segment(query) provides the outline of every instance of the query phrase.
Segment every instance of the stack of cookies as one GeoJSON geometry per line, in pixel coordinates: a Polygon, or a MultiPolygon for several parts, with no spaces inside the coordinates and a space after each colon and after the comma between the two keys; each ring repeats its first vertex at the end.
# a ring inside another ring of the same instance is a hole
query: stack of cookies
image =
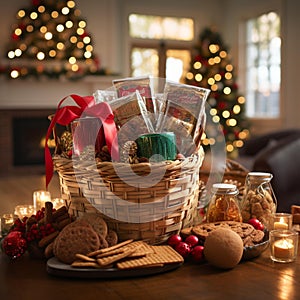
{"type": "Polygon", "coordinates": [[[186,228],[181,230],[181,235],[185,238],[190,235],[196,235],[203,244],[204,244],[206,237],[213,231],[219,228],[228,228],[232,230],[238,234],[242,238],[244,246],[247,247],[253,246],[262,242],[265,235],[263,231],[255,229],[251,224],[241,222],[231,221],[222,221],[218,222],[205,223],[201,224],[192,227],[186,228]]]}
{"type": "Polygon", "coordinates": [[[54,255],[59,260],[64,263],[71,264],[76,258],[76,253],[86,254],[100,249],[107,248],[118,243],[118,237],[116,232],[112,230],[109,230],[107,224],[99,214],[95,213],[89,213],[64,227],[52,244],[51,253],[48,254],[48,257],[54,255]]]}
{"type": "Polygon", "coordinates": [[[90,213],[83,216],[65,227],[59,234],[53,243],[53,254],[59,261],[70,265],[75,268],[104,268],[133,269],[147,267],[163,267],[165,264],[180,263],[184,262],[182,256],[176,252],[173,248],[167,245],[152,246],[143,241],[128,240],[118,243],[118,237],[116,233],[108,228],[106,223],[99,214],[94,214],[90,213]]]}
{"type": "Polygon", "coordinates": [[[168,264],[183,263],[184,258],[171,247],[167,245],[160,245],[152,246],[142,241],[128,240],[107,248],[97,250],[84,255],[77,252],[75,261],[71,265],[73,268],[87,268],[89,267],[94,268],[116,268],[122,270],[155,267],[162,267],[168,264]]]}

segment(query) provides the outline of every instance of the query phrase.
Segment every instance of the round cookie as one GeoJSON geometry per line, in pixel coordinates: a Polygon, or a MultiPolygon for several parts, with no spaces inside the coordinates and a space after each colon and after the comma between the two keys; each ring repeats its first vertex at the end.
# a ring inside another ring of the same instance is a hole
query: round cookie
{"type": "Polygon", "coordinates": [[[98,234],[94,230],[91,226],[83,226],[79,224],[77,226],[73,224],[74,225],[64,227],[64,228],[55,240],[53,249],[54,253],[58,260],[65,263],[70,264],[76,259],[76,254],[83,254],[85,255],[91,252],[98,250],[100,246],[100,242],[98,234]]]}
{"type": "Polygon", "coordinates": [[[98,234],[99,239],[100,243],[99,249],[103,249],[109,247],[108,241],[100,234],[98,234]]]}
{"type": "Polygon", "coordinates": [[[97,233],[102,235],[105,239],[106,237],[108,232],[108,228],[106,223],[103,218],[99,214],[95,213],[87,213],[83,215],[79,220],[83,220],[89,223],[97,233]]]}
{"type": "Polygon", "coordinates": [[[207,261],[214,266],[219,268],[226,269],[230,269],[236,266],[240,261],[242,257],[244,247],[243,242],[240,236],[235,232],[228,228],[220,228],[211,232],[206,239],[204,245],[204,255],[207,261]]]}
{"type": "Polygon", "coordinates": [[[111,246],[112,246],[116,245],[118,242],[118,237],[117,233],[113,230],[109,230],[107,236],[106,235],[106,240],[108,243],[109,248],[111,246]]]}

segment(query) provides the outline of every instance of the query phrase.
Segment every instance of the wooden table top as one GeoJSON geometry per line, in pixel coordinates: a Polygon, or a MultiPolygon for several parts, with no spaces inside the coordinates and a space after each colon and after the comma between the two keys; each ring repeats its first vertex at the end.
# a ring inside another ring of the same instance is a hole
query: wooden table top
{"type": "Polygon", "coordinates": [[[161,299],[252,299],[300,299],[300,256],[295,262],[284,264],[271,262],[269,248],[263,254],[251,260],[242,262],[233,269],[225,271],[217,269],[206,263],[199,264],[185,263],[179,268],[162,274],[121,279],[79,279],[59,277],[48,274],[46,270],[46,261],[33,259],[26,255],[16,261],[10,261],[6,255],[0,252],[0,299],[11,300],[36,299],[47,300],[70,299],[74,300],[91,299],[150,299],[154,300],[161,299]]]}

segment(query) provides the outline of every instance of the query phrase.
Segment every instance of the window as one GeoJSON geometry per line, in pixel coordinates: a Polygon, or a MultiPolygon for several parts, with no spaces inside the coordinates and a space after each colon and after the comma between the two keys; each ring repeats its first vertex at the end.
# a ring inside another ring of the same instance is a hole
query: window
{"type": "Polygon", "coordinates": [[[179,18],[131,14],[129,17],[129,32],[131,40],[131,76],[151,75],[155,77],[160,77],[179,82],[183,82],[185,74],[188,70],[190,66],[191,54],[190,48],[194,38],[194,23],[192,19],[188,18],[179,18]]]}
{"type": "Polygon", "coordinates": [[[248,21],[246,27],[246,34],[247,38],[246,43],[246,112],[249,117],[266,118],[275,118],[279,117],[280,111],[280,93],[281,71],[281,50],[280,27],[280,18],[276,13],[270,12],[259,17],[248,21]]]}

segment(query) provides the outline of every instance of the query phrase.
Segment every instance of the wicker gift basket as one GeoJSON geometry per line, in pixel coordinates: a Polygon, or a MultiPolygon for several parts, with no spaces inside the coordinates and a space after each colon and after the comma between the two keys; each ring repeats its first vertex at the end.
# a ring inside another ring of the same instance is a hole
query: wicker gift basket
{"type": "MultiPolygon", "coordinates": [[[[199,142],[191,154],[161,161],[152,161],[133,163],[126,161],[105,161],[97,159],[93,156],[69,156],[61,150],[62,138],[56,134],[55,122],[60,119],[52,116],[51,127],[49,127],[47,137],[52,130],[57,145],[52,160],[54,170],[58,173],[62,198],[66,201],[70,214],[76,217],[95,212],[101,215],[111,229],[116,231],[120,240],[133,239],[141,239],[153,244],[158,244],[167,240],[169,236],[179,232],[183,228],[193,225],[198,214],[199,192],[201,185],[199,178],[199,170],[204,158],[204,151],[199,142]]],[[[203,131],[205,119],[203,109],[199,127],[203,131]]],[[[68,122],[61,122],[62,126],[69,124],[68,122]]],[[[203,96],[205,102],[208,93],[203,96]]],[[[169,111],[176,109],[172,106],[169,111]]],[[[116,121],[116,115],[114,110],[114,116],[116,121]]]]}
{"type": "Polygon", "coordinates": [[[102,215],[109,227],[117,232],[120,240],[131,239],[142,239],[154,244],[163,242],[172,234],[178,233],[180,229],[192,225],[198,213],[199,181],[199,171],[204,155],[203,151],[182,160],[168,161],[161,163],[143,163],[130,165],[123,163],[102,162],[96,163],[92,161],[78,161],[74,163],[72,160],[59,156],[54,156],[54,165],[59,177],[62,198],[66,200],[70,213],[77,217],[87,213],[96,212],[102,215]],[[141,188],[138,184],[132,185],[129,178],[133,173],[142,176],[149,173],[150,169],[156,169],[152,171],[163,175],[155,185],[141,188]],[[126,178],[125,182],[122,178],[126,178]]]}

